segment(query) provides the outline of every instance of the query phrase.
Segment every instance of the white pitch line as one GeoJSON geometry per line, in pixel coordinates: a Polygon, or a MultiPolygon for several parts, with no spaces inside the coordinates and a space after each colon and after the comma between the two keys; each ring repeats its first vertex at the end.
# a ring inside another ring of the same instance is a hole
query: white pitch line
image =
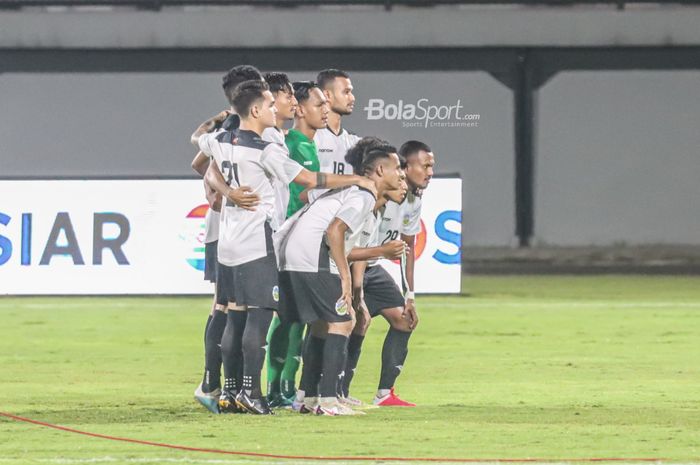
{"type": "Polygon", "coordinates": [[[535,302],[519,301],[515,302],[481,301],[472,301],[466,300],[461,303],[456,303],[448,302],[435,304],[426,302],[422,305],[441,307],[439,308],[460,308],[465,309],[481,307],[496,308],[550,308],[554,307],[579,308],[626,309],[633,308],[646,309],[669,308],[700,309],[700,303],[662,301],[652,302],[619,302],[619,303],[600,301],[594,301],[586,302],[565,300],[552,302],[535,302]]]}

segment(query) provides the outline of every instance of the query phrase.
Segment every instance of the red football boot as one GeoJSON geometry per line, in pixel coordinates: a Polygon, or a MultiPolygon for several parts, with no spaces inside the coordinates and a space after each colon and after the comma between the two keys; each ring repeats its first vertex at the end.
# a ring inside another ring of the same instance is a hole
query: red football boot
{"type": "Polygon", "coordinates": [[[393,386],[390,390],[390,393],[383,397],[374,397],[373,404],[381,407],[390,406],[411,407],[415,407],[416,404],[409,402],[403,400],[396,395],[393,386]]]}

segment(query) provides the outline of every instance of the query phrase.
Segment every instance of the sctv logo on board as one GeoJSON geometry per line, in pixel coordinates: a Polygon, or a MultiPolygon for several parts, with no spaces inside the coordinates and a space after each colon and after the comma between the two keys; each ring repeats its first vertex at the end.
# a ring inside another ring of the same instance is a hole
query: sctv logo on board
{"type": "Polygon", "coordinates": [[[446,252],[438,248],[433,255],[434,259],[443,264],[447,264],[452,265],[461,263],[461,232],[453,232],[445,226],[449,222],[453,222],[461,226],[461,211],[447,210],[440,213],[435,220],[434,230],[437,237],[446,243],[452,244],[457,250],[452,253],[446,252]]]}
{"type": "MultiPolygon", "coordinates": [[[[447,210],[440,213],[435,220],[434,227],[434,234],[442,243],[436,249],[432,256],[433,259],[442,264],[452,265],[461,263],[461,233],[452,231],[446,227],[447,223],[452,221],[461,227],[461,211],[447,210]],[[445,243],[453,245],[456,250],[452,253],[444,251],[441,248],[445,243]]],[[[424,221],[420,219],[420,232],[415,236],[414,249],[414,255],[416,262],[420,259],[425,251],[429,235],[424,221]]],[[[406,225],[409,220],[407,215],[403,220],[406,225]]],[[[399,264],[399,260],[394,260],[394,263],[399,264]]],[[[388,231],[390,235],[392,231],[388,231]]]]}
{"type": "MultiPolygon", "coordinates": [[[[92,219],[92,240],[90,245],[84,237],[79,241],[69,212],[59,212],[52,214],[53,220],[48,235],[39,236],[34,232],[35,216],[31,211],[12,216],[0,210],[0,266],[4,265],[12,260],[16,260],[22,267],[36,264],[34,258],[38,249],[42,251],[37,265],[49,265],[54,256],[63,256],[70,257],[74,265],[86,265],[83,252],[91,246],[91,265],[102,265],[105,250],[109,251],[119,265],[129,265],[129,261],[124,252],[123,247],[130,235],[130,224],[128,218],[121,213],[111,212],[94,212],[92,219]],[[110,237],[105,237],[108,231],[110,237]]],[[[41,220],[45,221],[46,216],[42,215],[41,220]]]]}

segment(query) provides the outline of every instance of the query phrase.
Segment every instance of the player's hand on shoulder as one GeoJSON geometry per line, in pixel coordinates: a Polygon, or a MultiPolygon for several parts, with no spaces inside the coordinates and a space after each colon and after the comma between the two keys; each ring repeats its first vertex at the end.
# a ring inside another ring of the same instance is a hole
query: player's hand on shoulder
{"type": "Polygon", "coordinates": [[[384,258],[395,260],[400,259],[404,252],[408,253],[409,249],[408,245],[402,240],[392,240],[382,245],[382,254],[384,258]]]}
{"type": "Polygon", "coordinates": [[[259,205],[260,199],[259,195],[252,191],[252,189],[248,186],[242,186],[238,188],[232,188],[227,191],[227,198],[237,206],[246,210],[255,211],[255,206],[259,205]]]}
{"type": "Polygon", "coordinates": [[[223,111],[216,115],[213,119],[213,121],[219,125],[220,125],[233,113],[229,110],[223,110],[223,111]]]}
{"type": "Polygon", "coordinates": [[[378,192],[375,183],[371,179],[361,176],[358,180],[357,186],[364,189],[371,191],[376,198],[378,194],[378,192]]]}

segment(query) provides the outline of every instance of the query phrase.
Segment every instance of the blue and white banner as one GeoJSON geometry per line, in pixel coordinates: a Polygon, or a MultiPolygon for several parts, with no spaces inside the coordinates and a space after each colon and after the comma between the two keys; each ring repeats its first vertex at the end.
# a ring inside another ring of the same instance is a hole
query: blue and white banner
{"type": "MultiPolygon", "coordinates": [[[[200,180],[97,180],[65,181],[0,181],[0,294],[12,295],[182,294],[211,294],[214,285],[203,280],[204,254],[204,218],[208,207],[204,200],[202,184],[200,180]]],[[[460,291],[461,269],[459,252],[461,241],[461,179],[434,179],[424,195],[422,229],[416,241],[416,291],[426,293],[455,293],[460,291]]],[[[398,266],[388,262],[389,269],[396,275],[398,266]]]]}
{"type": "MultiPolygon", "coordinates": [[[[419,293],[459,293],[461,289],[461,240],[462,196],[461,192],[462,184],[461,179],[449,178],[431,179],[430,185],[423,194],[421,216],[421,231],[416,237],[414,246],[416,258],[414,276],[415,291],[419,293]]],[[[399,263],[381,259],[380,262],[389,272],[397,283],[401,286],[401,272],[399,263]]]]}

